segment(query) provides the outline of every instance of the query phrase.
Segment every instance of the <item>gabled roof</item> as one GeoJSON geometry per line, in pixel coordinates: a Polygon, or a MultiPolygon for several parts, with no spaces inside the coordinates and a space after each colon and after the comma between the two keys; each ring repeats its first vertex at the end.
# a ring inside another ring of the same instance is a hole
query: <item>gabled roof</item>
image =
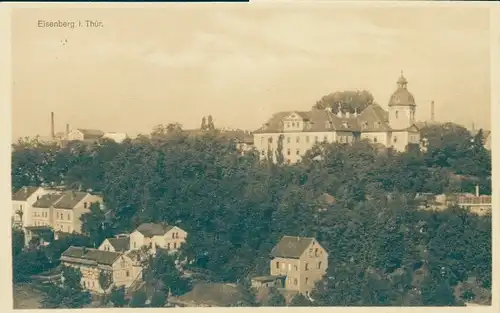
{"type": "Polygon", "coordinates": [[[52,193],[50,194],[46,194],[40,197],[33,205],[33,207],[42,208],[49,208],[54,205],[62,198],[62,194],[58,193],[52,193]]]}
{"type": "Polygon", "coordinates": [[[136,230],[137,231],[144,235],[145,237],[162,236],[174,227],[172,226],[168,226],[163,224],[151,223],[144,223],[140,225],[139,225],[136,230]]]}
{"type": "Polygon", "coordinates": [[[295,258],[299,258],[314,240],[314,238],[308,237],[288,236],[284,236],[278,243],[271,251],[271,257],[295,258]]]}
{"type": "Polygon", "coordinates": [[[107,239],[110,245],[112,245],[116,252],[117,251],[125,251],[129,249],[130,241],[130,239],[128,238],[109,238],[107,239]]]}
{"type": "Polygon", "coordinates": [[[33,193],[37,191],[40,187],[26,186],[27,187],[23,187],[16,191],[12,196],[12,200],[17,201],[26,201],[33,193]]]}
{"type": "Polygon", "coordinates": [[[100,130],[78,128],[77,130],[81,132],[83,135],[85,140],[86,139],[97,139],[101,138],[104,134],[104,132],[100,130]]]}
{"type": "Polygon", "coordinates": [[[86,192],[70,191],[64,191],[62,195],[61,199],[54,204],[54,207],[60,209],[73,209],[80,201],[84,199],[84,197],[88,195],[88,193],[86,192]]]}
{"type": "Polygon", "coordinates": [[[371,104],[362,111],[358,118],[360,125],[360,130],[363,132],[374,132],[387,131],[392,130],[388,124],[388,112],[381,107],[377,104],[371,104]]]}
{"type": "Polygon", "coordinates": [[[87,261],[93,261],[99,264],[107,265],[111,265],[123,254],[117,252],[103,251],[96,249],[91,248],[70,246],[68,249],[61,254],[61,258],[67,257],[65,258],[81,259],[85,263],[89,263],[87,261]]]}

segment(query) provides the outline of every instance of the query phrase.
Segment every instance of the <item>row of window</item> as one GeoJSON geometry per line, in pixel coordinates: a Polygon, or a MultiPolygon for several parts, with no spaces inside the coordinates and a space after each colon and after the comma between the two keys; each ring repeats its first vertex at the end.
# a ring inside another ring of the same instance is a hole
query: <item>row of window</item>
{"type": "MultiPolygon", "coordinates": [[[[64,214],[61,212],[56,212],[57,218],[59,220],[64,220],[64,214]]],[[[70,217],[70,213],[67,213],[67,220],[68,220],[72,219],[70,217]]]]}
{"type": "MultiPolygon", "coordinates": [[[[287,264],[285,263],[276,262],[276,269],[280,269],[280,265],[281,265],[281,269],[285,270],[287,268],[287,264]]],[[[309,263],[305,263],[304,268],[305,271],[309,270],[309,263]]],[[[321,269],[322,263],[320,260],[317,264],[317,269],[321,269]]],[[[292,269],[292,264],[288,264],[288,271],[291,271],[292,269]]],[[[294,270],[297,271],[298,271],[298,267],[297,265],[293,265],[294,270]]]]}
{"type": "MultiPolygon", "coordinates": [[[[338,142],[343,143],[347,143],[352,140],[353,136],[345,136],[339,135],[341,136],[337,136],[337,138],[338,142]]],[[[292,139],[290,138],[292,137],[287,136],[286,139],[286,143],[290,144],[292,139]]],[[[310,143],[310,136],[305,136],[305,143],[310,143]]],[[[328,135],[324,135],[323,138],[323,142],[328,142],[328,135]]],[[[294,139],[296,143],[300,143],[300,138],[302,137],[298,136],[294,139]]],[[[319,136],[314,136],[314,142],[317,143],[319,142],[319,136]]],[[[268,141],[271,145],[273,142],[273,137],[268,137],[268,141]]],[[[261,137],[261,146],[264,146],[264,137],[261,137]]]]}
{"type": "MultiPolygon", "coordinates": [[[[137,249],[138,247],[137,243],[135,242],[133,242],[133,249],[137,249]]],[[[172,246],[173,246],[173,249],[177,249],[178,246],[176,242],[174,242],[172,246]]],[[[167,247],[165,248],[170,249],[171,249],[171,243],[167,243],[167,247]]],[[[175,238],[178,238],[178,234],[177,237],[175,238]]]]}
{"type": "MultiPolygon", "coordinates": [[[[293,285],[297,286],[298,284],[298,280],[297,278],[293,278],[293,282],[292,279],[287,279],[288,284],[290,285],[294,284],[293,285]]],[[[305,284],[308,285],[309,283],[309,278],[307,277],[305,277],[305,284]]]]}
{"type": "Polygon", "coordinates": [[[35,225],[33,226],[47,226],[49,225],[48,222],[44,221],[41,221],[35,220],[33,224],[35,225]]]}
{"type": "Polygon", "coordinates": [[[65,225],[60,224],[56,224],[56,228],[57,228],[61,231],[70,233],[72,232],[71,229],[71,225],[66,225],[66,228],[65,225]]]}
{"type": "Polygon", "coordinates": [[[48,212],[41,212],[41,215],[40,212],[34,211],[33,214],[34,217],[48,217],[48,212]]]}

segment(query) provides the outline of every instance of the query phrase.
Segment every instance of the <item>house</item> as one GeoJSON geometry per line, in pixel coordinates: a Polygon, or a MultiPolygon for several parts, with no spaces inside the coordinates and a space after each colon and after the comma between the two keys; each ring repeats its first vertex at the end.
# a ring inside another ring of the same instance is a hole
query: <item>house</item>
{"type": "Polygon", "coordinates": [[[127,134],[126,133],[108,132],[101,137],[104,139],[109,139],[114,141],[118,143],[122,143],[125,140],[129,138],[127,134]]]}
{"type": "Polygon", "coordinates": [[[328,265],[328,252],[319,244],[315,238],[306,237],[284,236],[271,251],[270,274],[278,279],[285,277],[284,290],[295,291],[307,295],[311,292],[314,287],[316,282],[322,279],[326,272],[328,265]]]}
{"type": "Polygon", "coordinates": [[[13,225],[19,227],[24,227],[28,226],[33,225],[33,218],[32,207],[35,202],[42,196],[52,191],[41,187],[25,186],[16,191],[12,196],[12,211],[13,225]]]}
{"type": "Polygon", "coordinates": [[[130,249],[139,249],[145,246],[152,246],[153,250],[157,247],[168,250],[173,252],[178,250],[182,244],[186,241],[187,233],[183,230],[176,226],[170,226],[162,224],[150,223],[143,223],[133,232],[130,235],[130,249]]]}
{"type": "Polygon", "coordinates": [[[142,279],[142,268],[134,263],[126,254],[83,247],[79,247],[71,246],[61,254],[60,260],[62,265],[78,269],[82,273],[81,283],[84,288],[94,293],[101,293],[109,291],[113,285],[118,287],[123,286],[126,288],[130,287],[136,281],[142,279]],[[101,271],[107,272],[110,276],[112,281],[108,289],[104,290],[100,285],[99,278],[101,271]]]}
{"type": "Polygon", "coordinates": [[[24,227],[26,244],[30,242],[34,237],[37,237],[39,232],[49,229],[55,232],[55,239],[57,239],[60,233],[82,233],[81,227],[82,225],[80,218],[83,214],[90,212],[90,207],[92,203],[102,203],[102,197],[85,192],[73,191],[61,191],[51,190],[50,192],[38,197],[37,201],[31,206],[29,223],[24,227]]]}
{"type": "Polygon", "coordinates": [[[117,237],[113,238],[108,238],[104,240],[98,248],[99,250],[103,251],[120,252],[124,252],[129,251],[130,247],[130,239],[127,237],[117,237]]]}
{"type": "Polygon", "coordinates": [[[68,133],[67,138],[68,141],[96,141],[104,136],[105,133],[101,130],[87,129],[78,128],[73,130],[68,133]]]}
{"type": "Polygon", "coordinates": [[[275,162],[278,146],[282,147],[282,152],[286,162],[291,163],[299,161],[305,153],[317,143],[323,142],[330,143],[336,142],[343,143],[351,143],[356,140],[365,139],[385,147],[391,147],[398,151],[405,151],[409,144],[420,145],[420,132],[415,120],[416,104],[413,95],[408,91],[406,78],[402,74],[397,82],[397,89],[390,97],[387,111],[375,102],[360,112],[343,112],[340,103],[337,113],[334,114],[330,108],[324,110],[314,109],[307,111],[289,111],[276,113],[260,128],[253,133],[253,142],[262,159],[272,157],[275,162]]]}

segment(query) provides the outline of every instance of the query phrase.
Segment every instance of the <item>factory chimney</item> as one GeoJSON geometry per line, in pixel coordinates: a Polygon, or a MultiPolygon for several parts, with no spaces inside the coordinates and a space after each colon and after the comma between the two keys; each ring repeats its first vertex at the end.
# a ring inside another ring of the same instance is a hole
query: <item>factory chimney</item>
{"type": "Polygon", "coordinates": [[[54,112],[51,112],[51,138],[54,139],[55,139],[55,127],[54,116],[54,112]]]}
{"type": "Polygon", "coordinates": [[[68,139],[70,129],[69,131],[69,124],[66,124],[66,132],[65,136],[66,134],[66,139],[68,139]]]}
{"type": "Polygon", "coordinates": [[[431,101],[431,122],[435,122],[435,106],[434,101],[431,101]]]}

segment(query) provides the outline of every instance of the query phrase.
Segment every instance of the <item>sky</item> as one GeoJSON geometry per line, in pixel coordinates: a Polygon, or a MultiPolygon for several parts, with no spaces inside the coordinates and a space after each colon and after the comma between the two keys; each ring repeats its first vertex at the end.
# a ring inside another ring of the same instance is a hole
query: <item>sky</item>
{"type": "Polygon", "coordinates": [[[88,128],[132,134],[149,133],[155,125],[178,122],[185,128],[199,128],[203,116],[212,114],[216,126],[256,130],[276,111],[308,110],[322,96],[336,91],[362,89],[371,91],[377,102],[385,108],[402,69],[417,103],[417,120],[430,119],[430,102],[434,99],[436,120],[490,129],[490,50],[489,13],[487,8],[455,7],[341,7],[330,4],[298,6],[288,4],[229,4],[186,6],[179,3],[160,8],[128,9],[14,9],[12,13],[12,92],[13,138],[50,134],[50,112],[55,112],[55,131],[64,131],[66,123],[72,128],[88,128]],[[93,28],[42,28],[37,26],[39,20],[54,21],[81,21],[83,25],[87,19],[101,21],[104,26],[93,28]]]}

